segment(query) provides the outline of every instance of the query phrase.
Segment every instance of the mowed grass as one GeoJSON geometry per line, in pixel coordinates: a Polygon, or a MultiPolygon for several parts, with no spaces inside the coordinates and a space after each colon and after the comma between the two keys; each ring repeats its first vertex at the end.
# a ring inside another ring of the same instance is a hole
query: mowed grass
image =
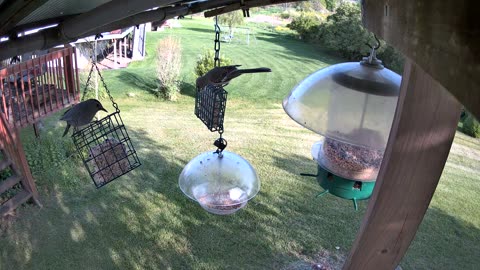
{"type": "MultiPolygon", "coordinates": [[[[184,196],[178,187],[178,176],[186,163],[200,153],[214,150],[212,144],[217,135],[208,131],[194,114],[193,69],[196,58],[205,49],[213,48],[213,27],[210,19],[181,20],[183,28],[151,33],[147,37],[147,56],[145,60],[132,63],[127,69],[103,72],[108,84],[122,111],[122,115],[143,164],[140,168],[96,191],[79,159],[70,157],[74,150],[70,137],[60,138],[65,124],[57,122],[59,115],[54,115],[45,121],[41,139],[35,139],[29,128],[22,134],[33,172],[40,190],[44,207],[25,206],[18,211],[16,218],[0,236],[0,269],[311,269],[311,264],[327,258],[337,269],[348,253],[365,212],[367,202],[360,202],[360,211],[354,212],[352,202],[329,196],[316,199],[315,195],[322,191],[314,179],[300,176],[302,172],[315,173],[316,166],[310,155],[310,147],[319,137],[294,123],[283,111],[281,102],[295,84],[312,72],[341,60],[302,42],[274,33],[257,31],[256,44],[222,43],[222,53],[245,67],[267,66],[274,71],[269,74],[246,75],[236,79],[225,89],[229,92],[224,135],[229,144],[227,150],[243,155],[255,168],[262,182],[261,191],[244,209],[231,216],[217,216],[206,213],[201,207],[184,196]],[[177,36],[182,42],[182,92],[177,102],[157,101],[148,90],[155,88],[155,49],[159,39],[169,35],[177,36]]],[[[401,263],[403,269],[476,269],[480,263],[480,226],[479,201],[475,195],[480,194],[480,142],[458,132],[447,164],[429,210],[412,245],[401,263]]]]}

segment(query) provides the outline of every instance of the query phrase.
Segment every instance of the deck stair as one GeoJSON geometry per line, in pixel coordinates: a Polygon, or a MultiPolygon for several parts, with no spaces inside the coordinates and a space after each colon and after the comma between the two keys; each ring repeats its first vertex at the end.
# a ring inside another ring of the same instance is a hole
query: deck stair
{"type": "Polygon", "coordinates": [[[0,69],[0,218],[10,213],[22,204],[31,200],[40,206],[37,189],[26,158],[20,136],[20,129],[29,126],[50,115],[79,101],[79,81],[75,48],[66,48],[36,57],[30,60],[0,69]]]}

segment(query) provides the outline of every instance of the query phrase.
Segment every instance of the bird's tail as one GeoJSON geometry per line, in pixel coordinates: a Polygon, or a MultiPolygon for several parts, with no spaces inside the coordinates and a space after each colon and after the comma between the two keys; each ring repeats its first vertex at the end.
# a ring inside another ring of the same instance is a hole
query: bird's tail
{"type": "Polygon", "coordinates": [[[68,132],[71,126],[71,125],[67,123],[67,125],[62,137],[64,137],[68,132]]]}
{"type": "Polygon", "coordinates": [[[226,75],[224,79],[222,80],[227,82],[241,75],[241,74],[250,73],[256,73],[267,72],[271,72],[271,69],[262,67],[262,68],[243,69],[238,69],[233,71],[226,75]]]}
{"type": "Polygon", "coordinates": [[[271,72],[271,69],[269,68],[262,67],[260,68],[244,69],[240,69],[235,71],[238,72],[240,72],[240,74],[247,73],[254,73],[267,72],[271,72]]]}

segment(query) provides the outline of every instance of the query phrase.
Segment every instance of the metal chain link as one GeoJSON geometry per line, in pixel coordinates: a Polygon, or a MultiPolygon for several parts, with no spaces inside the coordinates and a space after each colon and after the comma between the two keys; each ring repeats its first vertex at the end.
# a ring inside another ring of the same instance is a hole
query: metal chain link
{"type": "Polygon", "coordinates": [[[215,16],[215,40],[214,51],[215,49],[214,65],[215,67],[219,67],[220,65],[220,54],[219,56],[220,50],[220,32],[221,30],[218,24],[218,16],[215,16]]]}
{"type": "MultiPolygon", "coordinates": [[[[98,67],[96,63],[97,62],[93,60],[93,55],[92,57],[92,66],[87,79],[81,100],[82,101],[84,101],[88,87],[94,68],[95,68],[105,89],[113,106],[116,110],[116,112],[120,112],[118,105],[114,100],[110,92],[98,67]]],[[[104,37],[100,34],[95,35],[95,40],[96,40],[101,37],[104,37]]]]}
{"type": "Polygon", "coordinates": [[[85,86],[82,96],[81,101],[84,101],[87,91],[89,83],[90,82],[92,73],[94,69],[94,68],[93,64],[92,66],[89,73],[85,86]]]}
{"type": "Polygon", "coordinates": [[[120,110],[117,103],[114,100],[108,88],[100,71],[96,63],[97,62],[92,62],[92,67],[89,73],[86,84],[84,89],[83,94],[81,101],[84,101],[88,87],[94,68],[96,68],[96,70],[105,89],[111,101],[113,106],[116,110],[116,112],[120,112],[120,110]]]}
{"type": "Polygon", "coordinates": [[[120,110],[117,103],[114,100],[109,90],[99,69],[95,62],[94,65],[97,71],[101,81],[111,101],[113,106],[116,110],[116,112],[120,112],[120,110]]]}

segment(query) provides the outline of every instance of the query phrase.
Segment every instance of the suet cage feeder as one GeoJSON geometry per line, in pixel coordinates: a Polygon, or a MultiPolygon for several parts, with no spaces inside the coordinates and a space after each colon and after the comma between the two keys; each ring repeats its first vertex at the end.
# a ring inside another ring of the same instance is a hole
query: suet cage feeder
{"type": "Polygon", "coordinates": [[[183,193],[189,198],[198,202],[202,208],[211,213],[219,215],[226,215],[234,213],[247,205],[248,201],[255,197],[260,188],[260,182],[256,172],[249,162],[242,157],[232,152],[225,151],[221,152],[206,152],[199,155],[190,161],[183,170],[179,178],[179,186],[183,193]]]}
{"type": "Polygon", "coordinates": [[[228,93],[223,87],[210,84],[201,89],[197,89],[196,97],[195,102],[195,114],[207,127],[210,131],[214,131],[223,132],[223,125],[226,107],[227,95],[228,93]]]}
{"type": "Polygon", "coordinates": [[[381,163],[393,120],[400,88],[401,77],[397,74],[386,68],[374,56],[374,50],[371,57],[366,58],[362,61],[337,64],[320,70],[312,74],[298,84],[284,100],[283,105],[285,111],[291,118],[301,125],[323,136],[322,140],[314,145],[312,152],[313,157],[318,163],[317,179],[326,192],[347,199],[352,199],[357,207],[356,200],[365,199],[370,197],[381,163]]]}
{"type": "Polygon", "coordinates": [[[76,130],[72,136],[75,145],[96,187],[99,188],[121,176],[140,166],[141,164],[125,127],[118,111],[96,121],[92,122],[84,128],[76,130]]]}

